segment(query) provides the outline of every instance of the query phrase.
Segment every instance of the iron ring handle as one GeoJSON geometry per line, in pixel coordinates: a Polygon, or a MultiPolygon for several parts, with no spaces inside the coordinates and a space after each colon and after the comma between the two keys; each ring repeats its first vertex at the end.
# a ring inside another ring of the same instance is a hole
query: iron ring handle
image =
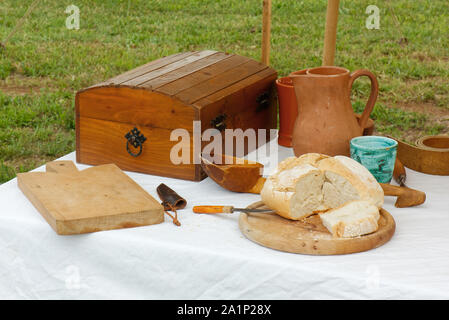
{"type": "Polygon", "coordinates": [[[135,126],[131,131],[126,134],[125,137],[127,140],[126,145],[126,149],[129,154],[134,157],[137,157],[142,153],[143,149],[143,144],[146,140],[146,138],[135,126]],[[130,143],[134,148],[138,148],[139,150],[137,153],[133,152],[130,148],[130,143]]]}
{"type": "Polygon", "coordinates": [[[127,141],[126,146],[127,151],[131,156],[136,157],[137,157],[142,153],[143,147],[141,142],[137,142],[139,149],[140,150],[136,153],[134,153],[129,147],[129,143],[131,142],[127,141]]]}

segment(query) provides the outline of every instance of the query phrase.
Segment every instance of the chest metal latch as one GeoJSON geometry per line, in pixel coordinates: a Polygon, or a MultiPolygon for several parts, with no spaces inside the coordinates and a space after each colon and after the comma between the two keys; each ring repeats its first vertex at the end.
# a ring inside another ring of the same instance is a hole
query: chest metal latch
{"type": "Polygon", "coordinates": [[[125,137],[127,140],[126,147],[127,151],[131,156],[136,157],[140,155],[142,153],[143,145],[147,138],[135,127],[131,130],[131,131],[126,134],[125,137]],[[131,144],[135,149],[139,149],[137,153],[133,152],[130,148],[131,144]]]}

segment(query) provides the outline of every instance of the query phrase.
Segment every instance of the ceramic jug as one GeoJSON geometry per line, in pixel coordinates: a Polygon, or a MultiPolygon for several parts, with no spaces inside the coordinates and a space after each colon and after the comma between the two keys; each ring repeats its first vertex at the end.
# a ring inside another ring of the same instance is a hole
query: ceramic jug
{"type": "Polygon", "coordinates": [[[363,135],[363,130],[366,126],[378,95],[378,83],[376,77],[370,71],[362,69],[352,72],[344,68],[331,66],[321,66],[323,67],[309,68],[306,72],[302,70],[289,75],[293,82],[298,108],[298,116],[295,121],[292,138],[292,143],[295,156],[299,156],[306,153],[322,153],[330,156],[341,155],[350,156],[350,139],[363,135]],[[353,110],[350,98],[353,81],[360,76],[368,76],[371,81],[371,93],[367,104],[361,116],[357,118],[353,110]]]}

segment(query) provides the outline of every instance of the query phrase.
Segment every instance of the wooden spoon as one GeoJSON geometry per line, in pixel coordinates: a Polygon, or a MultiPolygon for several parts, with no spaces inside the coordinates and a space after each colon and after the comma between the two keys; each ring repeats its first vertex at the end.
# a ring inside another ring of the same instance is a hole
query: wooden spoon
{"type": "Polygon", "coordinates": [[[201,164],[202,168],[211,179],[224,188],[233,192],[250,193],[259,194],[266,180],[262,175],[264,166],[260,163],[225,155],[219,155],[217,159],[221,159],[220,164],[216,164],[212,159],[201,156],[201,164]]]}
{"type": "MultiPolygon", "coordinates": [[[[266,180],[262,175],[263,165],[257,162],[241,159],[234,157],[221,154],[222,164],[217,164],[201,155],[201,165],[206,174],[219,185],[226,189],[234,192],[259,194],[266,180]]],[[[399,208],[415,206],[419,205],[425,202],[427,196],[424,192],[405,187],[394,186],[389,184],[380,183],[385,196],[397,196],[395,206],[399,208]]]]}

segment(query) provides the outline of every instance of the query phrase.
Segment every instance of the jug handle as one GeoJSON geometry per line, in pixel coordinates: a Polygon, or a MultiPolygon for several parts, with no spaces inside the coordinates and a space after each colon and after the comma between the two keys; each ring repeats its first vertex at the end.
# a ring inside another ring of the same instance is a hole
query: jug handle
{"type": "Polygon", "coordinates": [[[360,127],[364,130],[370,115],[373,109],[378,96],[379,88],[378,82],[376,76],[368,70],[364,69],[360,69],[355,71],[350,74],[349,85],[349,91],[351,91],[353,83],[358,77],[365,76],[369,77],[371,82],[371,91],[370,96],[363,112],[358,122],[360,127]]]}

